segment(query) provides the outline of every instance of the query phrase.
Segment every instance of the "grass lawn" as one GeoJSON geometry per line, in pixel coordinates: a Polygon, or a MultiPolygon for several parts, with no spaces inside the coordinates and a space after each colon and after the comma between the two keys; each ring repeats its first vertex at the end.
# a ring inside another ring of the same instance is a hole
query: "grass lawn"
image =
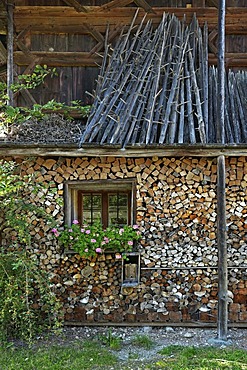
{"type": "Polygon", "coordinates": [[[97,366],[102,368],[107,365],[109,367],[115,363],[116,363],[116,356],[110,353],[108,349],[104,348],[98,343],[90,341],[85,342],[75,342],[74,345],[68,346],[59,346],[41,347],[34,349],[12,348],[0,350],[0,370],[77,370],[92,369],[97,366]]]}
{"type": "Polygon", "coordinates": [[[156,370],[160,369],[175,370],[185,370],[189,369],[212,370],[224,369],[239,370],[247,370],[247,351],[229,348],[223,349],[207,347],[203,348],[172,346],[166,347],[156,356],[154,356],[152,361],[143,363],[141,359],[135,358],[120,362],[117,358],[117,352],[110,351],[109,346],[103,346],[102,343],[95,341],[79,341],[69,346],[46,346],[33,349],[23,348],[2,348],[0,351],[0,370],[69,370],[104,369],[117,369],[121,370],[128,369],[136,370],[141,369],[151,369],[156,370]]]}

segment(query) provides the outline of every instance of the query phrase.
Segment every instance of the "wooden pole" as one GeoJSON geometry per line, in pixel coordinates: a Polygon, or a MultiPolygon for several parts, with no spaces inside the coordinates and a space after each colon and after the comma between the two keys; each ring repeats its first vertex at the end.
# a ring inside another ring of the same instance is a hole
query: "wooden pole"
{"type": "Polygon", "coordinates": [[[13,57],[14,30],[13,17],[13,10],[14,6],[13,1],[8,0],[7,5],[7,18],[8,22],[7,29],[7,92],[9,99],[7,104],[13,106],[14,102],[13,92],[11,89],[11,85],[13,84],[14,78],[13,57]]]}
{"type": "Polygon", "coordinates": [[[227,341],[227,332],[228,310],[228,301],[227,297],[228,287],[227,259],[226,232],[226,206],[225,183],[225,156],[222,155],[217,158],[217,234],[218,256],[218,313],[217,334],[220,341],[227,341]]]}
{"type": "MultiPolygon", "coordinates": [[[[217,234],[218,256],[218,314],[217,333],[219,341],[227,341],[228,302],[227,295],[228,286],[227,265],[226,225],[226,207],[225,184],[225,157],[222,155],[218,157],[217,166],[217,234]]],[[[220,144],[225,144],[225,118],[224,120],[225,112],[225,9],[226,5],[225,0],[219,0],[218,19],[218,87],[217,122],[217,139],[220,144]]]]}
{"type": "Polygon", "coordinates": [[[217,112],[217,142],[223,144],[225,143],[225,124],[224,120],[225,98],[225,9],[226,5],[225,0],[219,0],[218,17],[218,59],[217,63],[218,71],[218,99],[217,103],[218,107],[217,112]]]}

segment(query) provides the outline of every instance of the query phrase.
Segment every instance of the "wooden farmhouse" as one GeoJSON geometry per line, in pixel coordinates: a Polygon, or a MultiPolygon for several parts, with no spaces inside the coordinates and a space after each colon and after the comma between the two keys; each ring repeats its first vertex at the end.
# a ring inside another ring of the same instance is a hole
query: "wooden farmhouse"
{"type": "MultiPolygon", "coordinates": [[[[225,54],[223,127],[220,123],[219,110],[221,91],[218,83],[220,72],[217,66],[219,46],[218,0],[212,0],[7,0],[0,3],[0,79],[14,81],[18,74],[32,73],[37,64],[56,68],[56,74],[46,78],[43,84],[33,90],[23,90],[14,96],[11,104],[22,106],[43,105],[52,100],[68,105],[79,100],[82,106],[92,105],[89,116],[85,118],[75,109],[71,111],[72,120],[63,115],[64,108],[54,111],[54,104],[46,107],[47,115],[40,120],[31,119],[13,126],[1,136],[0,155],[2,159],[13,160],[20,164],[23,174],[34,174],[36,181],[47,185],[44,193],[32,194],[30,202],[45,207],[47,213],[53,217],[59,230],[75,220],[93,222],[99,217],[105,226],[112,223],[138,225],[142,236],[126,259],[116,257],[116,252],[107,251],[92,258],[82,257],[70,248],[62,248],[46,224],[29,219],[33,226],[31,253],[39,259],[41,267],[49,271],[56,294],[63,303],[66,323],[78,325],[217,325],[219,288],[219,269],[222,265],[218,250],[226,227],[227,296],[228,324],[234,326],[247,326],[247,64],[247,0],[227,0],[225,12],[225,54]],[[217,194],[222,182],[225,187],[225,203],[223,208],[217,194]]],[[[9,234],[2,231],[2,245],[8,245],[9,234]]]]}

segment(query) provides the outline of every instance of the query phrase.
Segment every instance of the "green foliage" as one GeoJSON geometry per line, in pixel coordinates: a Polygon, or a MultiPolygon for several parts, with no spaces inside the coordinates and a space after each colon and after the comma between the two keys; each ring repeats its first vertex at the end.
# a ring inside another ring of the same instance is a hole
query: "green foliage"
{"type": "Polygon", "coordinates": [[[27,246],[31,244],[31,236],[32,224],[29,220],[34,216],[36,220],[45,218],[46,222],[51,224],[55,221],[49,216],[48,216],[43,207],[37,207],[37,205],[30,202],[31,196],[32,195],[44,190],[44,186],[35,182],[32,175],[21,176],[21,167],[12,161],[7,162],[2,160],[0,163],[0,209],[3,220],[2,229],[8,227],[12,232],[12,244],[24,244],[27,246]]]}
{"type": "Polygon", "coordinates": [[[18,76],[17,80],[11,87],[12,91],[15,92],[19,91],[23,89],[33,89],[43,83],[46,77],[49,75],[53,76],[56,75],[56,69],[54,68],[48,68],[47,65],[42,66],[40,65],[36,65],[34,70],[33,73],[29,74],[23,74],[18,76]]]}
{"type": "Polygon", "coordinates": [[[42,207],[38,207],[30,202],[31,196],[42,189],[41,185],[36,184],[32,176],[21,176],[19,167],[13,162],[8,162],[0,161],[0,210],[2,221],[1,227],[2,237],[4,233],[5,244],[0,253],[0,339],[5,340],[10,336],[20,337],[26,340],[31,340],[35,334],[41,330],[49,329],[58,325],[61,317],[61,307],[50,287],[49,278],[48,274],[39,267],[38,262],[29,256],[27,251],[32,245],[31,231],[33,227],[31,220],[35,218],[35,222],[49,222],[48,216],[42,207]]]}
{"type": "Polygon", "coordinates": [[[132,340],[132,344],[136,346],[144,348],[148,350],[152,348],[154,346],[154,342],[146,335],[136,335],[132,340]]]}
{"type": "MultiPolygon", "coordinates": [[[[7,87],[6,83],[0,82],[0,125],[4,126],[7,130],[9,126],[14,123],[21,124],[21,123],[30,119],[35,119],[40,120],[46,117],[46,112],[50,111],[54,112],[62,110],[64,115],[69,119],[71,119],[70,113],[74,111],[79,112],[82,117],[88,116],[91,108],[89,105],[83,106],[80,100],[71,101],[71,105],[67,105],[64,103],[57,102],[53,99],[45,104],[44,105],[38,104],[34,104],[31,108],[25,107],[13,107],[7,104],[9,99],[7,92],[7,87]]],[[[56,68],[49,68],[45,65],[43,66],[37,65],[32,74],[20,75],[18,76],[18,80],[11,86],[11,90],[15,93],[24,89],[33,89],[43,83],[48,74],[52,76],[56,75],[56,68]]]]}
{"type": "MultiPolygon", "coordinates": [[[[27,119],[29,113],[33,110],[28,108],[14,107],[8,105],[9,98],[7,94],[7,83],[0,83],[0,108],[1,112],[0,117],[0,124],[6,127],[13,123],[20,123],[27,119]]],[[[11,86],[11,90],[15,93],[24,89],[32,89],[43,83],[44,79],[49,75],[55,75],[55,68],[50,69],[45,65],[43,66],[37,65],[34,70],[32,74],[19,75],[17,81],[11,86]]]]}
{"type": "Polygon", "coordinates": [[[119,336],[113,334],[111,329],[109,329],[106,335],[102,334],[98,335],[98,338],[100,342],[107,346],[111,349],[116,350],[120,350],[121,346],[122,340],[119,336]]]}
{"type": "Polygon", "coordinates": [[[74,250],[84,257],[91,257],[97,255],[97,253],[102,253],[106,250],[110,250],[116,252],[127,252],[132,250],[133,248],[134,241],[141,239],[140,231],[138,229],[138,225],[131,226],[127,225],[121,228],[114,226],[110,226],[105,229],[103,227],[99,222],[91,225],[85,224],[81,226],[77,220],[74,220],[72,226],[65,226],[64,230],[58,231],[55,227],[51,230],[64,248],[70,248],[74,250]]]}
{"type": "Polygon", "coordinates": [[[58,329],[62,321],[61,310],[61,306],[51,289],[47,272],[39,268],[38,262],[33,260],[24,252],[10,252],[8,253],[0,253],[0,340],[5,341],[10,338],[21,338],[29,342],[33,339],[36,334],[42,331],[54,329],[58,329]]]}

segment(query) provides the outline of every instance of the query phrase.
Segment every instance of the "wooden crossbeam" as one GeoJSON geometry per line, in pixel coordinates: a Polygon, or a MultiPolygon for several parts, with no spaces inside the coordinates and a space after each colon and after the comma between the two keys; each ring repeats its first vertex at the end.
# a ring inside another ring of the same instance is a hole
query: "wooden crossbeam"
{"type": "Polygon", "coordinates": [[[97,41],[101,43],[104,43],[104,37],[96,28],[91,26],[91,25],[84,23],[83,22],[83,26],[88,33],[92,35],[95,39],[97,41]]]}
{"type": "Polygon", "coordinates": [[[213,6],[217,8],[218,8],[218,0],[207,0],[207,2],[209,6],[213,6]]]}
{"type": "MultiPolygon", "coordinates": [[[[225,56],[225,64],[227,68],[237,68],[246,67],[247,65],[247,54],[245,53],[226,53],[225,56]]],[[[213,54],[209,54],[209,64],[212,65],[216,65],[217,63],[217,56],[216,56],[213,54]]]]}
{"type": "Polygon", "coordinates": [[[4,46],[0,40],[0,66],[1,66],[7,63],[7,51],[5,47],[4,46]]]}
{"type": "Polygon", "coordinates": [[[139,7],[143,8],[146,12],[150,12],[155,13],[155,12],[151,6],[146,2],[148,1],[142,0],[134,0],[134,1],[138,7],[139,7]]]}
{"type": "Polygon", "coordinates": [[[54,67],[63,66],[94,66],[101,64],[102,58],[98,55],[91,56],[90,53],[86,52],[40,52],[36,51],[31,53],[31,58],[25,54],[21,51],[14,51],[14,60],[15,64],[20,65],[29,65],[33,60],[33,58],[42,58],[42,64],[45,64],[49,66],[56,66],[54,67]]]}
{"type": "MultiPolygon", "coordinates": [[[[117,25],[114,29],[110,31],[108,35],[108,40],[106,41],[110,43],[113,39],[114,40],[116,36],[120,33],[123,27],[123,25],[121,24],[119,25],[117,25]]],[[[94,54],[99,52],[104,49],[104,42],[99,42],[98,44],[93,47],[89,53],[90,56],[94,54]]]]}
{"type": "MultiPolygon", "coordinates": [[[[15,25],[16,32],[20,32],[27,27],[31,26],[32,32],[49,33],[60,33],[58,32],[84,34],[85,30],[82,26],[83,23],[89,24],[100,32],[105,32],[107,23],[111,26],[121,23],[127,26],[130,24],[136,11],[136,7],[117,8],[101,11],[102,7],[90,7],[90,12],[86,13],[77,13],[73,7],[55,7],[51,6],[47,7],[38,7],[24,6],[22,7],[16,7],[14,11],[15,25]]],[[[247,29],[246,25],[247,19],[247,15],[246,8],[229,8],[230,10],[226,15],[226,34],[247,34],[247,29]]],[[[152,12],[148,14],[148,19],[152,19],[154,27],[160,23],[164,12],[173,14],[182,20],[185,14],[187,22],[190,22],[193,17],[195,10],[194,8],[175,8],[155,7],[155,16],[152,12]]],[[[196,15],[201,27],[207,19],[209,32],[217,27],[218,20],[217,11],[213,8],[196,8],[196,15]]],[[[141,7],[136,22],[140,22],[146,12],[141,7]]]]}
{"type": "Polygon", "coordinates": [[[208,45],[210,49],[210,51],[212,51],[216,56],[217,54],[217,47],[216,47],[214,42],[216,38],[218,35],[218,31],[219,30],[215,29],[213,30],[209,33],[208,40],[208,45]]]}
{"type": "Polygon", "coordinates": [[[62,0],[68,5],[74,7],[74,9],[78,12],[82,12],[87,13],[88,11],[88,9],[80,4],[81,3],[77,3],[79,2],[75,0],[62,0]]]}
{"type": "MultiPolygon", "coordinates": [[[[36,51],[31,53],[32,59],[21,51],[14,51],[14,60],[15,64],[20,65],[28,66],[32,62],[35,57],[39,60],[42,58],[42,63],[47,65],[56,67],[61,66],[89,66],[94,67],[101,64],[102,60],[101,56],[92,53],[92,51],[88,52],[40,52],[36,51]]],[[[247,53],[226,53],[226,63],[227,67],[247,67],[247,53]]],[[[209,65],[217,65],[217,58],[215,54],[209,53],[209,65]]],[[[96,53],[97,49],[93,52],[96,53]]]]}
{"type": "Polygon", "coordinates": [[[118,7],[124,7],[128,5],[134,1],[132,0],[115,0],[111,1],[105,4],[101,5],[101,7],[97,10],[99,11],[103,11],[112,9],[118,7]]]}
{"type": "Polygon", "coordinates": [[[17,34],[16,33],[15,39],[18,40],[24,39],[27,35],[28,34],[30,33],[31,27],[30,25],[28,26],[20,32],[17,34]]]}

